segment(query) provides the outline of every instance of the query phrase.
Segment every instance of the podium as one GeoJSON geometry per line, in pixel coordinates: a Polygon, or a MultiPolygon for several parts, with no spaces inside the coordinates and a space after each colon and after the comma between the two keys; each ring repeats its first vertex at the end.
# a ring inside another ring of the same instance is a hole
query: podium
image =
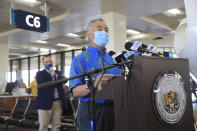
{"type": "Polygon", "coordinates": [[[105,84],[103,86],[101,91],[96,93],[96,99],[114,99],[115,126],[115,130],[118,131],[195,131],[194,126],[194,122],[192,105],[191,96],[189,74],[189,63],[187,59],[180,59],[182,58],[177,59],[156,57],[150,57],[140,56],[135,58],[135,62],[132,69],[130,73],[131,77],[125,81],[124,77],[120,77],[116,78],[105,84]],[[171,70],[175,71],[179,73],[183,80],[185,85],[186,99],[186,104],[185,111],[182,118],[179,122],[172,125],[163,124],[159,118],[155,110],[153,102],[153,88],[155,81],[157,77],[161,72],[167,70],[171,70]]]}

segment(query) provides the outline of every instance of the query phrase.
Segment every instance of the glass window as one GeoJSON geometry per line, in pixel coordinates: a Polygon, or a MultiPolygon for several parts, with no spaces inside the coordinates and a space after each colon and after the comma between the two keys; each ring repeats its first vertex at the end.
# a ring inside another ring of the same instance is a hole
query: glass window
{"type": "Polygon", "coordinates": [[[11,71],[10,73],[10,67],[11,61],[8,61],[8,71],[6,75],[6,78],[7,82],[11,82],[11,73],[10,75],[11,71]]]}
{"type": "Polygon", "coordinates": [[[11,75],[11,73],[12,72],[8,71],[7,76],[7,82],[11,82],[11,77],[10,79],[11,75]]]}
{"type": "Polygon", "coordinates": [[[66,66],[65,71],[65,76],[69,76],[69,69],[68,71],[69,68],[67,67],[70,67],[72,60],[72,52],[66,52],[65,55],[65,68],[66,66]]]}
{"type": "MultiPolygon", "coordinates": [[[[55,66],[56,67],[57,65],[57,70],[61,70],[61,68],[60,64],[61,66],[60,61],[60,54],[52,54],[51,57],[53,62],[53,66],[55,66]]],[[[55,69],[56,71],[56,68],[55,69]]]]}
{"type": "Polygon", "coordinates": [[[40,56],[40,70],[43,70],[44,68],[44,66],[42,60],[43,56],[40,56]]]}
{"type": "MultiPolygon", "coordinates": [[[[30,72],[29,73],[28,71],[28,58],[17,60],[13,60],[12,63],[12,76],[9,72],[10,72],[10,66],[8,72],[7,76],[8,78],[8,82],[11,82],[10,79],[11,81],[10,77],[12,77],[12,82],[14,82],[18,79],[19,80],[23,79],[23,81],[26,85],[26,87],[30,86],[27,84],[34,80],[34,76],[35,78],[37,71],[38,73],[38,56],[30,58],[30,72]],[[21,61],[21,70],[19,70],[19,61],[21,61]],[[29,75],[27,74],[30,73],[30,75],[29,75]],[[30,79],[29,77],[30,76],[30,79]],[[28,81],[29,80],[31,81],[28,81]]],[[[72,60],[72,51],[68,51],[70,52],[65,52],[65,71],[63,75],[66,77],[69,77],[70,67],[72,60]]],[[[53,65],[58,67],[58,70],[61,70],[61,57],[60,53],[56,54],[52,54],[51,57],[53,61],[53,65]]],[[[43,56],[40,56],[40,70],[43,70],[44,68],[44,66],[42,60],[43,56]]],[[[78,50],[74,52],[75,56],[82,52],[81,50],[78,50]]],[[[68,82],[65,84],[68,85],[68,82]]],[[[56,69],[55,67],[54,69],[56,69]]]]}
{"type": "Polygon", "coordinates": [[[75,56],[76,56],[82,52],[82,50],[77,50],[76,52],[75,50],[75,54],[74,52],[75,56]]]}
{"type": "Polygon", "coordinates": [[[12,82],[15,82],[16,80],[16,70],[18,70],[18,61],[14,60],[12,64],[12,82]]]}
{"type": "MultiPolygon", "coordinates": [[[[70,67],[71,66],[65,66],[65,77],[68,78],[69,77],[70,67]]],[[[69,86],[69,81],[65,84],[68,86],[69,86]]]]}
{"type": "Polygon", "coordinates": [[[22,79],[26,86],[27,88],[28,84],[28,77],[29,79],[28,70],[28,59],[22,59],[21,62],[21,73],[22,79]]]}
{"type": "Polygon", "coordinates": [[[16,71],[13,71],[12,74],[12,82],[15,82],[16,80],[16,71]]]}
{"type": "Polygon", "coordinates": [[[31,82],[32,80],[33,82],[35,75],[36,77],[36,73],[38,72],[38,57],[32,57],[30,60],[30,64],[31,62],[30,67],[30,84],[31,82]]]}
{"type": "MultiPolygon", "coordinates": [[[[70,67],[72,60],[72,52],[71,51],[69,52],[65,52],[65,72],[64,76],[67,77],[69,77],[70,67]]],[[[67,82],[66,84],[68,87],[69,83],[69,82],[67,82]]]]}

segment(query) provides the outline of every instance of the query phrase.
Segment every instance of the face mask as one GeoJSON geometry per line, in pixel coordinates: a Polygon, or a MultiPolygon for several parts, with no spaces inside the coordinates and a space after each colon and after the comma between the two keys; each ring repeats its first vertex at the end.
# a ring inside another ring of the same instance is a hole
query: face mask
{"type": "Polygon", "coordinates": [[[107,33],[104,31],[97,31],[95,32],[94,33],[94,44],[95,42],[98,46],[103,47],[105,47],[107,44],[109,40],[109,36],[108,33],[107,33]]]}
{"type": "Polygon", "coordinates": [[[45,67],[45,69],[50,70],[50,68],[54,65],[52,64],[46,64],[45,67]]]}

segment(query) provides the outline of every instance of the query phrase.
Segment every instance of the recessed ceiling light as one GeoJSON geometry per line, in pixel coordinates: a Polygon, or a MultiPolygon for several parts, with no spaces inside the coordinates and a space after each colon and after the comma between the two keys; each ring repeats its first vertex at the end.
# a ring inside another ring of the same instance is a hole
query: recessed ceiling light
{"type": "Polygon", "coordinates": [[[39,40],[37,40],[36,43],[48,44],[47,43],[47,41],[39,40]]]}
{"type": "Polygon", "coordinates": [[[49,52],[49,49],[44,48],[40,48],[40,51],[43,52],[49,52]]]}
{"type": "Polygon", "coordinates": [[[51,52],[51,53],[55,53],[57,51],[52,49],[51,52]]]}
{"type": "Polygon", "coordinates": [[[58,42],[57,46],[66,47],[70,46],[70,45],[59,43],[58,42]]]}
{"type": "Polygon", "coordinates": [[[30,49],[38,51],[38,48],[34,47],[30,47],[30,49]]]}
{"type": "Polygon", "coordinates": [[[19,56],[23,54],[15,53],[9,53],[9,55],[12,55],[19,56]]]}
{"type": "Polygon", "coordinates": [[[73,33],[69,33],[65,36],[75,37],[79,37],[79,35],[73,33]]]}
{"type": "Polygon", "coordinates": [[[140,34],[140,32],[132,29],[128,29],[127,32],[127,33],[135,35],[140,34]]]}
{"type": "Polygon", "coordinates": [[[175,15],[180,14],[181,14],[181,10],[177,9],[171,9],[166,11],[168,12],[175,15]]]}
{"type": "Polygon", "coordinates": [[[9,47],[9,49],[16,50],[20,49],[21,48],[13,47],[9,47]]]}
{"type": "Polygon", "coordinates": [[[180,10],[175,8],[176,9],[171,9],[164,12],[162,13],[168,16],[174,16],[183,14],[184,12],[180,10]]]}
{"type": "Polygon", "coordinates": [[[42,3],[36,0],[14,0],[17,2],[23,4],[29,5],[30,4],[32,6],[34,6],[39,4],[42,3]]]}

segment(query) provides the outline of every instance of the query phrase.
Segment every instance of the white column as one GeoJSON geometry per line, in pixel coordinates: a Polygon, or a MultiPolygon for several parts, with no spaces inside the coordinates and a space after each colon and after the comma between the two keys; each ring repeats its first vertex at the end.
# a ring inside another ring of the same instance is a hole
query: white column
{"type": "Polygon", "coordinates": [[[6,84],[7,84],[8,65],[8,50],[9,52],[8,48],[8,44],[0,44],[0,92],[4,92],[6,84]]]}
{"type": "Polygon", "coordinates": [[[105,13],[104,14],[103,12],[102,17],[106,23],[108,25],[109,29],[110,40],[106,47],[108,52],[109,51],[112,50],[118,52],[116,51],[121,51],[125,50],[124,47],[126,39],[126,16],[120,13],[114,11],[110,11],[105,13]]]}

